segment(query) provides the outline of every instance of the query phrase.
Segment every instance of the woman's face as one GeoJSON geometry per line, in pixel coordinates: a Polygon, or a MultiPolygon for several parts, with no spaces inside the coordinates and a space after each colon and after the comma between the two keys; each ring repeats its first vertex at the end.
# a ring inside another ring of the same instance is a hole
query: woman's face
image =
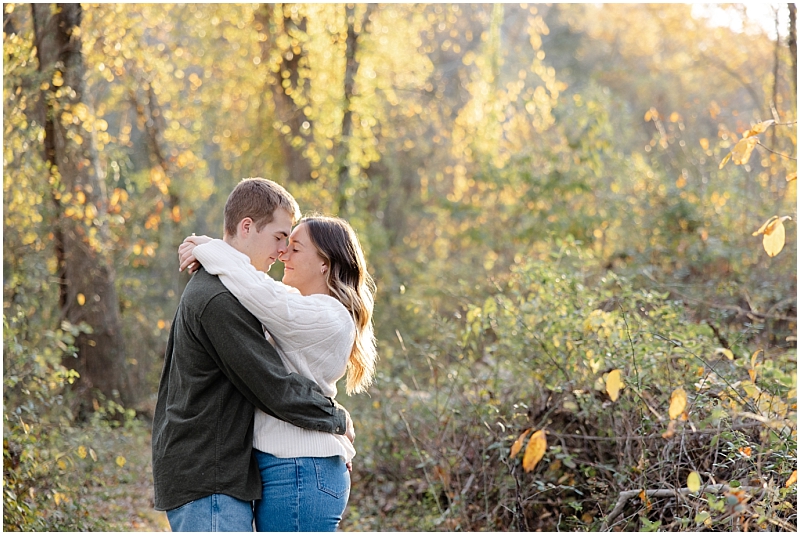
{"type": "Polygon", "coordinates": [[[290,236],[287,251],[281,254],[279,258],[285,265],[282,281],[286,284],[295,287],[304,295],[309,295],[313,293],[327,293],[327,285],[325,272],[328,268],[324,261],[311,241],[305,224],[300,223],[293,231],[290,236]]]}

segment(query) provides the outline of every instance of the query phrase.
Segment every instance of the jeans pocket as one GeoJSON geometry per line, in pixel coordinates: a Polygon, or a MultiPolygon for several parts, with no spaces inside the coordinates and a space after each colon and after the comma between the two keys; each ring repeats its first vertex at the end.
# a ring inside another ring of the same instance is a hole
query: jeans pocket
{"type": "Polygon", "coordinates": [[[349,474],[345,464],[341,457],[335,456],[336,457],[313,458],[317,479],[318,490],[326,493],[339,500],[349,492],[350,481],[349,474]]]}

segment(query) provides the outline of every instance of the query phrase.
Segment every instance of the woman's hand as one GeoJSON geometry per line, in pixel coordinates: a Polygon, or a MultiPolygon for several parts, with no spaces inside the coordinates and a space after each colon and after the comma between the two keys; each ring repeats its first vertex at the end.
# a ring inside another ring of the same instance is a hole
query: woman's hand
{"type": "Polygon", "coordinates": [[[213,239],[205,235],[201,236],[194,235],[187,237],[179,247],[178,253],[180,262],[179,271],[182,271],[188,268],[189,273],[194,273],[199,269],[200,264],[194,256],[193,251],[196,246],[210,241],[213,239]]]}

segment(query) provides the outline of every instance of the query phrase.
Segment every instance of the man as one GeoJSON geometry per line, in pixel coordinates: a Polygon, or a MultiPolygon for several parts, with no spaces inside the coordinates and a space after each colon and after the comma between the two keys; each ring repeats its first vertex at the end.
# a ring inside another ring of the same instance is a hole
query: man
{"type": "MultiPolygon", "coordinates": [[[[156,510],[166,510],[172,531],[252,531],[252,501],[261,497],[261,482],[258,468],[252,453],[254,407],[299,427],[344,435],[353,440],[352,423],[345,410],[323,395],[314,382],[299,375],[288,373],[275,349],[267,342],[260,322],[241,305],[216,277],[199,268],[185,288],[170,331],[154,417],[152,448],[156,510]]],[[[286,248],[286,239],[300,214],[296,201],[283,187],[264,178],[251,178],[239,183],[226,201],[224,240],[249,258],[256,269],[266,272],[286,248]]]]}

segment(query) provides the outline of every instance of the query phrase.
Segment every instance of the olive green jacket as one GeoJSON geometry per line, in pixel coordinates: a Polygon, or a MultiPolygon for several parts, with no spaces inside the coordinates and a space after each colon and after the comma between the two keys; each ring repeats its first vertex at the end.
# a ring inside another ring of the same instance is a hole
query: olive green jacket
{"type": "Polygon", "coordinates": [[[211,494],[225,494],[245,501],[261,498],[261,477],[252,451],[254,408],[303,428],[344,435],[346,424],[345,412],[332,400],[323,396],[318,386],[307,378],[287,371],[275,349],[266,341],[262,325],[224,286],[219,279],[201,268],[191,279],[184,291],[170,331],[154,417],[152,439],[152,458],[156,510],[170,510],[211,494]]]}

